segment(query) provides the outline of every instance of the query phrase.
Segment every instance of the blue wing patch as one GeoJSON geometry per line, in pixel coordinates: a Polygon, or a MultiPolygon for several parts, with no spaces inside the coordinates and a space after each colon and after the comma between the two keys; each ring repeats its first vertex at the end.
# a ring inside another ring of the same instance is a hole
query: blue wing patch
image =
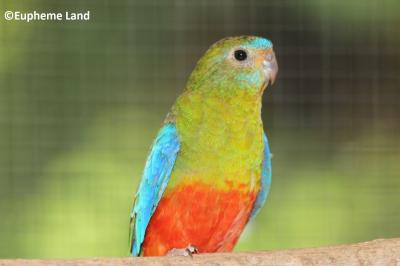
{"type": "Polygon", "coordinates": [[[267,137],[264,132],[263,138],[264,146],[264,156],[262,164],[261,183],[261,189],[257,196],[252,210],[250,215],[250,219],[254,218],[259,212],[261,208],[264,204],[267,198],[270,189],[272,178],[271,180],[272,175],[271,168],[271,155],[270,151],[267,137]]]}
{"type": "Polygon", "coordinates": [[[162,195],[168,183],[180,146],[180,142],[178,136],[176,127],[174,124],[168,123],[160,130],[148,156],[141,182],[137,191],[133,208],[131,212],[130,233],[130,254],[133,256],[139,256],[141,252],[141,246],[144,240],[146,229],[162,195]]]}

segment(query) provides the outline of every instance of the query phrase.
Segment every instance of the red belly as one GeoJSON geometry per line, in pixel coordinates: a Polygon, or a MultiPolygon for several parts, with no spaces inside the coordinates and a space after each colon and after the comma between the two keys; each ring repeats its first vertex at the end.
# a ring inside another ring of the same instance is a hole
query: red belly
{"type": "Polygon", "coordinates": [[[144,256],[159,256],[164,255],[170,250],[174,248],[185,248],[190,244],[198,248],[199,252],[224,252],[232,250],[247,222],[256,196],[254,192],[246,192],[230,189],[229,191],[215,190],[204,184],[192,184],[179,186],[172,191],[166,194],[160,201],[156,210],[151,219],[146,231],[145,239],[143,245],[143,252],[144,256]]]}

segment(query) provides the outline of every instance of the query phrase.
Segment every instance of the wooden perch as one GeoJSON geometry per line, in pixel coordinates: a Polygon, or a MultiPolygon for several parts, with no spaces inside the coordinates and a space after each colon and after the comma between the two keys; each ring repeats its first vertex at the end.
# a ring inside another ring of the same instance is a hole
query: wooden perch
{"type": "Polygon", "coordinates": [[[9,260],[0,260],[0,265],[19,265],[23,266],[27,265],[31,266],[36,265],[89,265],[93,266],[106,265],[197,265],[325,265],[400,265],[400,238],[394,239],[382,239],[362,243],[336,246],[330,247],[310,248],[276,251],[260,252],[222,253],[194,255],[193,258],[189,257],[150,257],[102,258],[77,259],[59,260],[40,260],[36,259],[32,260],[21,259],[9,260]]]}

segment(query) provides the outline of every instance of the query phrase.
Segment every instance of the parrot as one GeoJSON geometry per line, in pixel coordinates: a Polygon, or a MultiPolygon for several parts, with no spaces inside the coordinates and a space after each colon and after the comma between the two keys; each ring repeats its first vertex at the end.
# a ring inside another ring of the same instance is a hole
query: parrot
{"type": "Polygon", "coordinates": [[[214,43],[199,60],[189,77],[184,89],[168,113],[151,147],[130,214],[129,252],[131,256],[149,256],[180,255],[185,256],[197,253],[231,252],[245,227],[258,213],[265,202],[271,186],[271,155],[261,116],[262,96],[266,88],[274,83],[278,72],[278,66],[271,41],[264,37],[250,36],[227,37],[214,43]]]}

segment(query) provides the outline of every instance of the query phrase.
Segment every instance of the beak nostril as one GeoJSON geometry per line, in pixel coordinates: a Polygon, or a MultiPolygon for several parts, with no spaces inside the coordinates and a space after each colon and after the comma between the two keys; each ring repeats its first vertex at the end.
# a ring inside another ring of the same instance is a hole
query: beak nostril
{"type": "Polygon", "coordinates": [[[264,73],[266,77],[266,78],[270,84],[273,84],[275,81],[277,75],[278,69],[278,65],[273,51],[269,51],[267,52],[269,53],[265,54],[263,62],[264,73]]]}

